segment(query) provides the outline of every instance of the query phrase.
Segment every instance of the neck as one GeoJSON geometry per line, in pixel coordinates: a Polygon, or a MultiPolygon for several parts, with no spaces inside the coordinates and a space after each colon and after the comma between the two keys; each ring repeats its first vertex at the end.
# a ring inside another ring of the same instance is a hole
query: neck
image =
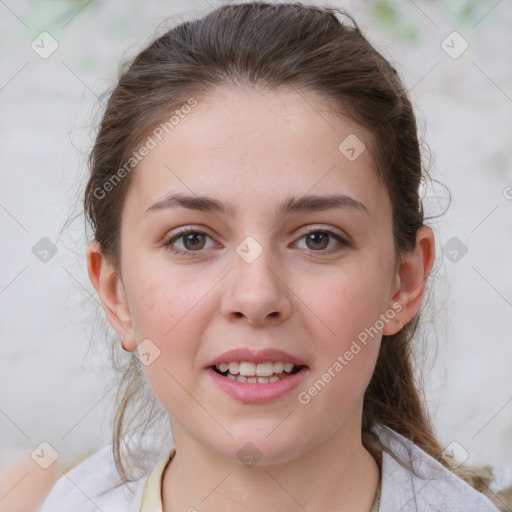
{"type": "Polygon", "coordinates": [[[379,465],[362,444],[360,428],[343,428],[323,443],[287,463],[247,467],[198,443],[178,427],[173,425],[173,434],[176,446],[176,453],[163,476],[163,511],[189,510],[235,512],[243,508],[246,512],[258,512],[263,509],[286,510],[292,512],[315,512],[333,510],[340,512],[368,512],[373,504],[379,480],[379,465]]]}

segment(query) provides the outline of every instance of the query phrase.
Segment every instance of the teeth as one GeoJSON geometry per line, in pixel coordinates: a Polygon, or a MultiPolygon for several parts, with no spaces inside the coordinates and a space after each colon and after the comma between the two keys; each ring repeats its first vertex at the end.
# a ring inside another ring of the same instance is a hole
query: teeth
{"type": "Polygon", "coordinates": [[[234,375],[237,375],[239,372],[239,363],[235,362],[232,362],[228,364],[229,372],[234,375]]]}
{"type": "Polygon", "coordinates": [[[243,376],[237,376],[230,374],[232,373],[227,373],[226,377],[231,380],[240,382],[245,383],[254,383],[263,384],[275,382],[282,379],[280,377],[275,376],[269,377],[252,377],[248,378],[243,376]]]}
{"type": "Polygon", "coordinates": [[[280,362],[275,362],[274,365],[274,373],[282,373],[284,368],[284,363],[280,362]]]}
{"type": "Polygon", "coordinates": [[[264,363],[259,363],[256,368],[256,375],[262,377],[266,377],[271,376],[274,372],[274,364],[271,362],[268,362],[264,363]]]}
{"type": "Polygon", "coordinates": [[[248,362],[242,362],[240,363],[239,364],[239,371],[240,375],[245,376],[251,376],[256,375],[256,364],[248,362]]]}
{"type": "Polygon", "coordinates": [[[243,362],[224,362],[215,366],[222,373],[227,373],[225,376],[231,380],[249,383],[270,383],[275,382],[286,376],[282,372],[291,373],[294,367],[294,363],[284,362],[267,362],[255,364],[256,363],[241,361],[243,362]]]}

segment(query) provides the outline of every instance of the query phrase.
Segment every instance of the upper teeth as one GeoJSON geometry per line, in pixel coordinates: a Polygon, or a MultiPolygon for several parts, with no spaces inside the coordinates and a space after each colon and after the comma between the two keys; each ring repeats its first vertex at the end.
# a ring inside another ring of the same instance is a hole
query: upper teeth
{"type": "Polygon", "coordinates": [[[223,373],[229,370],[229,373],[236,375],[240,374],[242,376],[255,376],[264,377],[282,373],[283,371],[289,373],[293,370],[294,364],[287,362],[270,362],[258,363],[258,364],[250,362],[230,362],[228,363],[221,363],[215,366],[223,373]]]}

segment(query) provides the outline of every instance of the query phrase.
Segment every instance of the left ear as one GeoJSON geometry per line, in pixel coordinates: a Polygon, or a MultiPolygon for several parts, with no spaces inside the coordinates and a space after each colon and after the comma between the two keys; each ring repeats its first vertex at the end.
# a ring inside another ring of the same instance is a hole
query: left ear
{"type": "Polygon", "coordinates": [[[417,233],[415,246],[413,250],[402,254],[400,266],[397,272],[397,279],[398,283],[394,294],[389,305],[399,303],[402,309],[392,308],[397,311],[395,318],[395,322],[388,322],[383,329],[383,335],[393,335],[400,330],[399,323],[405,326],[413,317],[420,307],[423,297],[427,280],[433,266],[435,255],[435,242],[432,230],[426,226],[422,226],[417,233]]]}

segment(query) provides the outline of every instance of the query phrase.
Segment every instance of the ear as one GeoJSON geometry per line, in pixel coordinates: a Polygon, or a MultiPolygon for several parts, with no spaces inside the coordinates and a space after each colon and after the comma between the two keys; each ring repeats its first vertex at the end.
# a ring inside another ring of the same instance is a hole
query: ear
{"type": "Polygon", "coordinates": [[[406,325],[413,317],[420,307],[423,297],[426,283],[434,262],[435,256],[435,242],[432,230],[429,227],[423,226],[417,231],[416,244],[413,250],[402,254],[399,268],[397,271],[397,284],[390,305],[395,304],[396,315],[395,322],[388,322],[383,329],[383,335],[392,335],[397,333],[400,329],[399,323],[406,325]],[[401,310],[396,307],[397,303],[401,305],[401,310]]]}
{"type": "Polygon", "coordinates": [[[87,264],[89,277],[100,299],[108,321],[119,337],[122,341],[123,348],[128,351],[132,351],[136,349],[137,345],[132,322],[132,317],[128,305],[125,290],[120,276],[109,262],[103,255],[99,243],[94,239],[89,245],[87,249],[87,264]]]}

